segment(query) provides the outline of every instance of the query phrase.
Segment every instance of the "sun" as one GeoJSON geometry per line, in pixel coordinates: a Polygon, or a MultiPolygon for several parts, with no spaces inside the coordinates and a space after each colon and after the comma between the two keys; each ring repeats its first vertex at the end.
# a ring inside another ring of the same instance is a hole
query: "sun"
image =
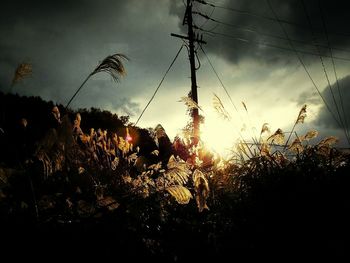
{"type": "Polygon", "coordinates": [[[239,137],[235,131],[232,123],[228,121],[221,119],[217,116],[207,116],[204,123],[201,127],[201,139],[204,144],[206,148],[218,154],[223,157],[227,157],[231,154],[235,147],[236,142],[239,137]]]}

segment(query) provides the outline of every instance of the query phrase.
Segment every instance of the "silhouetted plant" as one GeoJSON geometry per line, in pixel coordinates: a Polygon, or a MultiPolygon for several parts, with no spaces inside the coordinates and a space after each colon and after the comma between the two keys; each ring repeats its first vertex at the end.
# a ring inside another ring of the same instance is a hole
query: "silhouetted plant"
{"type": "Polygon", "coordinates": [[[114,81],[119,81],[120,77],[124,76],[126,75],[126,71],[124,66],[122,60],[128,60],[128,59],[125,55],[121,54],[115,54],[107,57],[96,67],[94,71],[90,73],[68,102],[66,106],[66,110],[70,104],[89,79],[92,76],[96,74],[101,72],[105,72],[111,75],[114,81]]]}

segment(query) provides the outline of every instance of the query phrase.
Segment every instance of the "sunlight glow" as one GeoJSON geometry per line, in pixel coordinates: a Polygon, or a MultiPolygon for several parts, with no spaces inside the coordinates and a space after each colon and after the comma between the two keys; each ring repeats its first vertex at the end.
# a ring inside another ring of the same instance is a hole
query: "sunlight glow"
{"type": "Polygon", "coordinates": [[[201,139],[206,147],[210,150],[218,154],[223,157],[227,157],[234,148],[235,143],[239,137],[235,131],[232,123],[226,120],[224,120],[214,114],[206,116],[205,123],[201,127],[201,139]]]}
{"type": "MultiPolygon", "coordinates": [[[[291,128],[300,109],[297,108],[296,105],[290,104],[278,110],[273,110],[267,109],[262,113],[257,110],[253,111],[254,113],[248,116],[243,110],[241,113],[242,118],[238,118],[237,114],[229,113],[233,116],[233,120],[226,120],[222,118],[215,112],[206,112],[205,122],[201,127],[201,139],[206,147],[211,151],[225,158],[229,157],[232,151],[236,151],[236,143],[243,140],[249,143],[259,140],[261,128],[264,123],[268,123],[272,133],[280,128],[285,132],[291,128]],[[239,120],[244,120],[244,123],[239,120]]],[[[308,126],[306,122],[303,127],[308,126]]],[[[301,125],[298,129],[303,128],[301,125]]]]}

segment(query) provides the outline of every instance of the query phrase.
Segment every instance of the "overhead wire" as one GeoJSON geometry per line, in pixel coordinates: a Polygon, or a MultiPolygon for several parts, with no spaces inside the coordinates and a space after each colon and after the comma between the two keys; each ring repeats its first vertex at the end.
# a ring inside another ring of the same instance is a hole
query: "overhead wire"
{"type": "MultiPolygon", "coordinates": [[[[213,35],[221,36],[250,44],[261,46],[269,47],[288,51],[295,52],[295,50],[291,48],[285,47],[284,47],[267,42],[262,42],[251,40],[236,36],[218,32],[202,29],[196,26],[193,27],[203,32],[209,36],[213,37],[213,35]]],[[[318,56],[318,54],[304,50],[296,49],[297,52],[303,54],[318,56]]],[[[350,61],[350,58],[339,57],[337,56],[333,56],[334,59],[346,61],[350,61]]],[[[322,55],[323,57],[330,58],[330,56],[326,55],[322,55]]]]}
{"type": "MultiPolygon", "coordinates": [[[[246,15],[258,18],[281,23],[290,25],[296,27],[298,27],[305,30],[306,25],[291,21],[278,18],[274,18],[272,17],[259,14],[244,10],[241,10],[237,8],[228,7],[215,4],[201,0],[192,0],[204,5],[208,5],[217,8],[225,10],[230,11],[244,15],[246,15]]],[[[337,33],[332,33],[332,35],[336,35],[344,37],[350,37],[350,34],[341,32],[335,32],[337,33]]]]}
{"type": "MultiPolygon", "coordinates": [[[[205,51],[200,43],[199,42],[199,46],[206,58],[210,66],[220,83],[230,101],[233,107],[238,114],[240,119],[243,124],[245,123],[238,109],[228,91],[215,68],[206,52],[205,51]]],[[[241,133],[238,130],[238,135],[240,136],[243,141],[245,141],[241,133]]],[[[255,138],[255,137],[253,133],[252,134],[252,139],[254,142],[255,138]]]]}
{"type": "MultiPolygon", "coordinates": [[[[213,6],[211,12],[209,16],[208,15],[204,15],[207,16],[203,18],[205,18],[207,19],[199,26],[202,28],[204,28],[204,26],[208,23],[209,19],[208,20],[206,17],[210,18],[211,18],[215,10],[215,6],[214,8],[213,6]]],[[[196,12],[193,12],[194,15],[196,12]]],[[[202,12],[197,12],[200,13],[202,12]]]]}
{"type": "Polygon", "coordinates": [[[236,106],[227,90],[226,86],[225,86],[220,77],[218,74],[218,73],[215,69],[211,61],[206,53],[203,48],[202,45],[199,44],[200,47],[207,60],[211,67],[214,73],[218,79],[225,92],[234,108],[237,112],[239,112],[237,107],[236,106]]]}
{"type": "MultiPolygon", "coordinates": [[[[307,75],[311,81],[317,92],[321,98],[327,109],[331,114],[332,116],[339,126],[341,126],[339,122],[332,111],[331,110],[328,104],[317,86],[310,73],[302,59],[298,52],[295,48],[292,42],[292,41],[289,40],[289,43],[291,47],[294,51],[299,61],[307,75]]],[[[278,17],[277,14],[273,8],[270,2],[270,0],[266,0],[269,7],[274,16],[278,21],[278,17]]],[[[289,39],[289,36],[282,23],[280,21],[279,24],[287,39],[289,39]]],[[[291,136],[291,133],[286,143],[286,146],[291,136]]]]}
{"type": "Polygon", "coordinates": [[[313,24],[312,26],[311,18],[306,7],[304,0],[300,0],[303,8],[303,10],[307,19],[308,23],[312,36],[314,45],[315,45],[317,53],[319,54],[319,58],[322,66],[325,77],[327,81],[328,87],[330,91],[335,107],[341,126],[344,131],[346,139],[349,141],[348,135],[346,131],[345,124],[344,124],[342,116],[341,116],[337,101],[336,102],[335,96],[333,91],[324,61],[321,55],[321,52],[318,47],[317,38],[315,34],[314,33],[313,24]]]}
{"type": "MultiPolygon", "coordinates": [[[[215,18],[213,18],[205,14],[203,14],[199,12],[193,12],[193,14],[196,14],[206,19],[206,21],[211,21],[224,26],[232,28],[235,30],[243,31],[251,33],[255,33],[264,36],[271,38],[288,41],[287,40],[287,39],[281,36],[276,35],[272,34],[264,33],[256,29],[248,27],[244,27],[237,25],[221,21],[215,18]]],[[[314,46],[308,42],[310,41],[296,40],[298,39],[291,39],[293,42],[303,44],[303,45],[314,46]]],[[[334,48],[332,49],[350,53],[350,49],[334,48]]],[[[317,44],[317,46],[323,48],[328,49],[328,47],[323,45],[317,44]]],[[[199,30],[203,29],[205,29],[201,26],[198,27],[199,30]]]]}
{"type": "Polygon", "coordinates": [[[333,69],[336,82],[337,89],[339,97],[341,108],[343,114],[344,120],[345,130],[347,134],[348,143],[350,143],[349,140],[349,133],[348,129],[349,125],[348,124],[346,112],[344,108],[343,97],[341,91],[337,73],[335,63],[333,56],[333,51],[331,51],[335,48],[332,48],[329,40],[327,27],[325,19],[323,12],[323,9],[320,1],[318,1],[319,10],[320,12],[323,29],[326,37],[327,46],[328,46],[331,58],[332,64],[333,69]]]}
{"type": "Polygon", "coordinates": [[[135,123],[135,127],[136,126],[142,117],[144,113],[154,98],[162,84],[166,76],[174,64],[179,55],[182,50],[184,46],[185,45],[181,45],[180,49],[178,51],[175,56],[170,65],[166,71],[157,87],[152,96],[146,105],[135,123]]]}

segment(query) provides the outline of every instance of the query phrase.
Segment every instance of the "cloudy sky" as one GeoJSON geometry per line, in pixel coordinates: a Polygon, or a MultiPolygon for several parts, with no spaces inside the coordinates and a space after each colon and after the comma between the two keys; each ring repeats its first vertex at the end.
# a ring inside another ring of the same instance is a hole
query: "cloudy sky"
{"type": "MultiPolygon", "coordinates": [[[[241,133],[259,133],[263,123],[269,123],[272,131],[278,128],[287,131],[291,129],[300,109],[304,104],[308,105],[308,115],[303,125],[298,125],[297,132],[302,133],[313,128],[321,132],[321,136],[334,135],[340,137],[340,145],[346,144],[341,123],[349,124],[350,74],[350,34],[347,1],[336,1],[316,0],[300,0],[270,0],[271,8],[265,0],[209,0],[215,7],[194,2],[193,10],[211,17],[214,21],[209,21],[195,13],[193,22],[199,27],[207,44],[203,47],[238,109],[234,109],[220,83],[213,72],[205,55],[198,48],[198,56],[201,64],[197,74],[199,90],[199,103],[202,107],[206,122],[202,136],[212,143],[225,147],[241,133]],[[232,117],[231,123],[220,119],[212,106],[213,92],[219,96],[232,117]],[[293,50],[299,50],[298,54],[334,116],[339,119],[333,97],[335,98],[342,121],[335,121],[293,50]],[[328,44],[327,35],[332,49],[339,86],[337,86],[328,44]],[[324,55],[323,62],[333,91],[332,95],[318,54],[324,55]],[[243,119],[248,129],[241,131],[243,119]],[[242,101],[247,105],[248,114],[242,105],[242,101]],[[339,89],[344,103],[339,100],[339,89]],[[278,23],[275,15],[284,22],[278,23]]],[[[65,104],[86,77],[105,56],[116,53],[123,53],[131,59],[126,63],[127,75],[120,83],[114,83],[109,75],[103,73],[93,76],[71,106],[75,108],[86,107],[98,107],[110,110],[121,115],[131,115],[131,121],[135,121],[151,96],[183,42],[177,38],[171,37],[170,33],[186,34],[186,28],[182,24],[185,8],[183,0],[78,0],[74,1],[4,0],[1,5],[0,17],[0,91],[15,92],[25,95],[38,95],[47,100],[65,104]],[[33,75],[11,89],[10,85],[17,65],[23,61],[33,64],[33,75]]],[[[139,123],[140,127],[152,127],[161,122],[170,137],[174,137],[188,121],[185,105],[179,101],[182,96],[186,96],[190,89],[190,75],[187,52],[184,48],[165,80],[157,95],[139,123]]]]}

